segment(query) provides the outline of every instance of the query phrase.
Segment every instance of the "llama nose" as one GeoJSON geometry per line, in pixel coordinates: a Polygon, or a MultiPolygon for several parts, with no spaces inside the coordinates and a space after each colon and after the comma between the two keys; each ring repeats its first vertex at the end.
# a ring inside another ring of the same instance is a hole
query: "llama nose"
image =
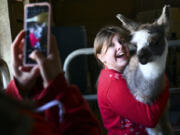
{"type": "Polygon", "coordinates": [[[152,61],[152,54],[148,49],[144,48],[142,50],[138,52],[138,58],[140,63],[144,65],[147,64],[147,63],[152,61]]]}

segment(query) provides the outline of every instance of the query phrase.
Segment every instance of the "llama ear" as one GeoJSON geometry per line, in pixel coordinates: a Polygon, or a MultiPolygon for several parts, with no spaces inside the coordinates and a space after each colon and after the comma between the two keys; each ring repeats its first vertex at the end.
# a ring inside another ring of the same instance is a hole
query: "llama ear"
{"type": "Polygon", "coordinates": [[[163,26],[168,27],[169,26],[170,14],[170,5],[165,5],[163,8],[161,16],[158,18],[156,22],[153,22],[159,25],[165,25],[163,26]]]}
{"type": "Polygon", "coordinates": [[[139,24],[127,18],[120,14],[117,14],[116,16],[122,23],[124,28],[131,32],[132,33],[133,32],[138,28],[139,24]]]}

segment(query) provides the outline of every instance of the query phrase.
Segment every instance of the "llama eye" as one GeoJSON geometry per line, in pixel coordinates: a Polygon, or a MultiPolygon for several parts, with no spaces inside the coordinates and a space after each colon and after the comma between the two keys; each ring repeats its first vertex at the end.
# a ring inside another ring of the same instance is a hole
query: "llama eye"
{"type": "Polygon", "coordinates": [[[130,45],[135,46],[133,47],[137,48],[137,44],[135,43],[130,43],[130,45]]]}
{"type": "Polygon", "coordinates": [[[153,46],[154,46],[158,45],[158,41],[151,41],[150,45],[153,46]]]}

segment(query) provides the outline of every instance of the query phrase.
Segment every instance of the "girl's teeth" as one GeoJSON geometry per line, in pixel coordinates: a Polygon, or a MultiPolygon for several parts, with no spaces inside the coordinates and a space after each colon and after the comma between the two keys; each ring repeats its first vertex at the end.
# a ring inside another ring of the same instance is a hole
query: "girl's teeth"
{"type": "Polygon", "coordinates": [[[117,55],[117,57],[121,57],[125,54],[119,54],[121,55],[117,55]]]}
{"type": "Polygon", "coordinates": [[[125,54],[123,53],[121,53],[116,56],[121,56],[125,54]]]}

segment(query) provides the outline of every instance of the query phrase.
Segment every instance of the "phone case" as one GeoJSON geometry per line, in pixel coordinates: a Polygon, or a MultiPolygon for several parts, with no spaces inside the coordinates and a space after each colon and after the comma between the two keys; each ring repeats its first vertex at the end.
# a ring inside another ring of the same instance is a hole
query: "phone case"
{"type": "Polygon", "coordinates": [[[29,54],[30,55],[32,51],[37,50],[44,54],[46,56],[48,55],[50,42],[50,20],[51,8],[50,4],[46,2],[41,2],[43,3],[34,3],[25,5],[24,10],[24,20],[25,38],[24,53],[24,57],[23,64],[27,66],[32,66],[36,64],[36,62],[29,58],[29,54]]]}

